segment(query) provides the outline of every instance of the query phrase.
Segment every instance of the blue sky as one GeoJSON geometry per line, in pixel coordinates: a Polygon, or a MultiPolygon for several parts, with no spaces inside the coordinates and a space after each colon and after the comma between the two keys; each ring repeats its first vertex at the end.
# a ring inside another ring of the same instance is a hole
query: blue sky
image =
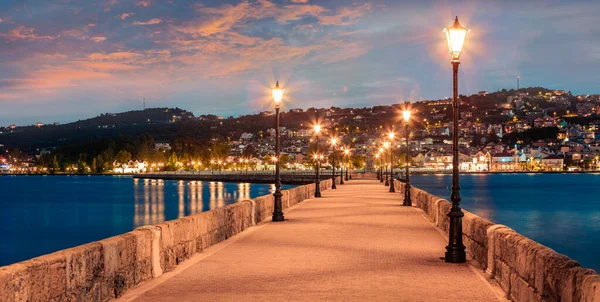
{"type": "Polygon", "coordinates": [[[401,1],[397,0],[345,1],[288,0],[216,1],[152,0],[46,1],[42,0],[14,1],[4,0],[0,4],[0,125],[64,122],[95,116],[101,113],[141,109],[143,97],[148,107],[181,107],[197,114],[238,115],[272,109],[269,88],[278,80],[285,86],[284,109],[297,107],[368,106],[447,97],[451,92],[451,66],[442,29],[452,24],[454,16],[458,15],[462,25],[471,29],[461,60],[460,93],[465,94],[516,87],[516,75],[521,76],[521,86],[539,86],[569,90],[576,94],[600,93],[597,84],[600,79],[600,28],[597,24],[600,1],[401,1]]]}

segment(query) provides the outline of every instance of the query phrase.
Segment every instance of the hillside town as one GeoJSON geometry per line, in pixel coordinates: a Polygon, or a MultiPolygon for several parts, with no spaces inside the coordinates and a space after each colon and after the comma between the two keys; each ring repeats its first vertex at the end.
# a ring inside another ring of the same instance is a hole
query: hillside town
{"type": "MultiPolygon", "coordinates": [[[[563,90],[550,90],[542,88],[523,88],[518,90],[504,90],[492,93],[484,91],[468,96],[460,96],[459,148],[461,172],[574,171],[600,171],[600,95],[575,95],[563,90]]],[[[316,150],[330,155],[322,165],[330,168],[334,148],[343,165],[355,169],[372,171],[383,165],[390,166],[390,152],[378,155],[383,143],[388,141],[393,151],[393,165],[397,168],[405,165],[406,133],[401,114],[402,110],[410,110],[412,115],[409,123],[408,154],[413,171],[430,172],[449,172],[452,167],[451,147],[452,116],[451,99],[375,106],[370,108],[293,108],[282,112],[280,132],[282,143],[281,165],[283,169],[314,169],[314,160],[310,157],[316,150]],[[320,125],[323,131],[316,136],[313,125],[320,125]],[[336,146],[329,145],[333,136],[340,140],[336,146]],[[389,139],[390,132],[394,133],[393,139],[389,139]]],[[[195,123],[202,130],[197,139],[192,135],[183,145],[189,147],[177,147],[172,144],[181,144],[181,137],[170,140],[162,140],[151,131],[153,149],[159,156],[140,155],[135,151],[112,150],[112,155],[105,155],[104,168],[97,168],[97,155],[93,158],[88,150],[84,159],[74,163],[47,165],[43,159],[60,150],[60,146],[36,146],[33,150],[10,148],[2,143],[7,135],[18,136],[21,127],[13,125],[0,129],[0,171],[7,173],[46,173],[50,171],[68,173],[137,173],[162,170],[273,170],[276,129],[267,125],[274,125],[274,111],[264,111],[257,114],[227,118],[211,115],[196,117],[183,111],[171,116],[169,111],[165,124],[195,123]],[[200,150],[190,151],[190,145],[200,150]]],[[[88,127],[115,129],[115,125],[88,123],[88,127]]],[[[28,128],[60,127],[38,123],[28,128]]]]}

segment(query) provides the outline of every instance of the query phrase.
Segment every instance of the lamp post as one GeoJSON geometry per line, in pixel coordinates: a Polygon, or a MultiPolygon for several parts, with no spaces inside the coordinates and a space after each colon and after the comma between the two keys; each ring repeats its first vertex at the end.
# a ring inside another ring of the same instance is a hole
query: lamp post
{"type": "Polygon", "coordinates": [[[333,155],[332,160],[332,189],[337,189],[336,184],[335,162],[336,156],[336,151],[335,147],[337,143],[337,138],[332,138],[331,141],[333,155]]]}
{"type": "Polygon", "coordinates": [[[314,197],[321,197],[320,182],[319,175],[320,171],[319,150],[319,134],[321,129],[321,125],[314,125],[314,131],[316,135],[316,147],[315,158],[317,162],[316,169],[315,191],[315,193],[314,197]]]}
{"type": "Polygon", "coordinates": [[[380,147],[378,155],[379,154],[381,155],[380,164],[379,171],[380,169],[379,175],[380,173],[380,182],[383,182],[384,175],[383,174],[383,166],[385,161],[384,160],[384,149],[380,147]]]}
{"type": "MultiPolygon", "coordinates": [[[[344,158],[339,161],[341,161],[340,166],[340,184],[344,185],[344,163],[343,163],[345,160],[345,155],[344,153],[344,158]]],[[[344,151],[344,148],[342,148],[342,151],[344,151]]]]}
{"type": "Polygon", "coordinates": [[[462,240],[462,218],[464,215],[460,207],[461,196],[460,198],[459,174],[458,139],[459,132],[458,129],[459,109],[458,92],[458,77],[459,57],[463,48],[466,36],[469,30],[462,27],[456,17],[454,24],[444,30],[447,39],[449,50],[452,55],[453,77],[453,141],[453,161],[452,190],[451,197],[452,207],[448,215],[450,219],[449,243],[446,248],[445,261],[451,263],[466,263],[466,258],[465,247],[462,240]]]}
{"type": "MultiPolygon", "coordinates": [[[[389,180],[388,169],[388,165],[386,162],[384,178],[385,178],[385,186],[389,186],[389,180]]],[[[388,149],[390,145],[389,146],[389,142],[384,142],[384,149],[388,149]]],[[[385,159],[385,154],[384,157],[385,159]]]]}
{"type": "Polygon", "coordinates": [[[393,140],[395,136],[394,132],[390,132],[388,135],[388,137],[390,140],[390,146],[391,144],[390,153],[390,160],[391,164],[390,169],[390,187],[389,192],[395,192],[395,187],[393,177],[394,156],[393,153],[394,150],[393,145],[393,140]]]}
{"type": "Polygon", "coordinates": [[[349,169],[349,159],[348,161],[349,156],[349,152],[350,152],[348,148],[347,147],[344,151],[345,154],[346,168],[345,180],[348,181],[349,179],[348,171],[349,169]]]}
{"type": "Polygon", "coordinates": [[[378,153],[376,153],[375,157],[376,161],[375,159],[376,165],[376,172],[377,178],[379,181],[381,177],[380,176],[380,168],[379,170],[380,166],[380,154],[378,153]]]}
{"type": "Polygon", "coordinates": [[[280,104],[282,100],[285,89],[280,88],[278,80],[274,89],[272,89],[272,94],[275,105],[276,113],[276,140],[275,169],[275,191],[273,195],[274,197],[274,211],[272,215],[272,221],[284,221],[284,214],[282,208],[282,195],[281,190],[280,167],[280,122],[279,118],[280,104]]]}
{"type": "Polygon", "coordinates": [[[410,110],[403,110],[403,116],[405,123],[406,146],[405,166],[406,170],[406,181],[404,199],[403,206],[412,206],[411,195],[410,191],[411,189],[409,177],[410,176],[409,171],[409,122],[411,113],[410,110]]]}

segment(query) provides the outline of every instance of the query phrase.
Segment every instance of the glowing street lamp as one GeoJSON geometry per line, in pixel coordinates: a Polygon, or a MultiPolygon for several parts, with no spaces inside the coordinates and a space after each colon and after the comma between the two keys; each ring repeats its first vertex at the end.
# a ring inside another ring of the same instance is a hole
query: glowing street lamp
{"type": "Polygon", "coordinates": [[[280,88],[278,80],[274,89],[272,89],[272,94],[275,105],[276,113],[276,146],[275,155],[276,159],[275,166],[275,191],[273,195],[274,197],[274,211],[272,215],[272,221],[284,221],[284,215],[282,207],[282,200],[280,172],[280,161],[278,160],[280,157],[280,120],[279,118],[280,104],[282,100],[285,89],[280,88]]]}
{"type": "Polygon", "coordinates": [[[334,137],[334,138],[331,139],[332,153],[333,151],[332,162],[332,189],[337,189],[336,184],[335,162],[336,156],[336,146],[338,139],[334,137]]]}
{"type": "Polygon", "coordinates": [[[314,197],[321,197],[320,184],[319,174],[320,168],[320,161],[325,157],[321,154],[315,153],[313,156],[317,164],[316,165],[316,172],[315,189],[315,193],[314,197]]]}
{"type": "MultiPolygon", "coordinates": [[[[317,160],[316,170],[315,189],[315,193],[314,197],[321,197],[320,183],[319,176],[320,164],[317,160]]],[[[313,126],[314,132],[316,136],[316,144],[315,159],[319,160],[318,159],[319,145],[319,134],[321,130],[321,126],[317,124],[313,126]]]]}
{"type": "Polygon", "coordinates": [[[383,166],[385,162],[384,149],[385,148],[380,147],[379,150],[378,154],[381,154],[380,167],[380,173],[379,171],[380,177],[380,182],[383,182],[384,177],[383,170],[383,166]]]}
{"type": "Polygon", "coordinates": [[[406,174],[406,179],[405,177],[406,182],[404,194],[404,199],[403,206],[412,206],[410,191],[411,189],[409,177],[409,124],[411,113],[409,109],[403,111],[403,117],[405,122],[406,144],[405,164],[406,174]]]}
{"type": "Polygon", "coordinates": [[[390,141],[390,144],[392,147],[390,150],[390,164],[391,162],[390,171],[390,187],[389,192],[395,192],[395,187],[393,177],[394,157],[393,153],[393,141],[395,136],[395,132],[391,132],[387,134],[390,141]]]}
{"type": "MultiPolygon", "coordinates": [[[[388,165],[386,164],[385,168],[385,172],[384,176],[385,180],[385,186],[389,186],[389,178],[388,169],[388,165]]],[[[384,149],[389,149],[390,147],[390,143],[388,142],[384,142],[384,149]]]]}
{"type": "Polygon", "coordinates": [[[456,16],[454,24],[444,30],[447,39],[449,50],[452,56],[453,76],[453,133],[452,137],[453,147],[453,163],[452,186],[452,193],[451,195],[452,207],[448,215],[450,219],[449,242],[448,246],[446,246],[445,261],[452,263],[466,263],[466,258],[465,247],[462,240],[462,218],[464,215],[460,207],[460,203],[461,199],[459,191],[459,165],[458,142],[459,131],[458,130],[459,111],[458,90],[458,78],[459,58],[463,48],[467,34],[469,30],[461,26],[456,16]]]}
{"type": "Polygon", "coordinates": [[[380,153],[376,153],[375,155],[376,161],[376,170],[377,178],[379,181],[381,177],[379,171],[380,173],[380,168],[379,170],[380,164],[380,153]]]}
{"type": "Polygon", "coordinates": [[[348,181],[349,179],[348,171],[350,167],[349,162],[349,155],[350,151],[347,147],[344,151],[346,164],[347,165],[346,168],[345,180],[348,181]]]}

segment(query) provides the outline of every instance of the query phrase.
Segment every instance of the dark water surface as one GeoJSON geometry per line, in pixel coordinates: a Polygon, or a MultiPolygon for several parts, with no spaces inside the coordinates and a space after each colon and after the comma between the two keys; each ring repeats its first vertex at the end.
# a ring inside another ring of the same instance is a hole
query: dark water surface
{"type": "MultiPolygon", "coordinates": [[[[126,176],[0,176],[0,235],[0,266],[28,259],[45,254],[128,232],[139,226],[158,223],[213,209],[244,200],[271,193],[272,185],[264,184],[175,181],[152,181],[136,180],[126,176]]],[[[294,186],[282,186],[288,188],[294,186]]]]}
{"type": "MultiPolygon", "coordinates": [[[[581,263],[585,267],[600,271],[600,174],[535,174],[473,174],[460,176],[461,207],[496,223],[502,224],[581,263]]],[[[410,182],[417,187],[450,201],[451,185],[451,175],[413,175],[410,182]]]]}

